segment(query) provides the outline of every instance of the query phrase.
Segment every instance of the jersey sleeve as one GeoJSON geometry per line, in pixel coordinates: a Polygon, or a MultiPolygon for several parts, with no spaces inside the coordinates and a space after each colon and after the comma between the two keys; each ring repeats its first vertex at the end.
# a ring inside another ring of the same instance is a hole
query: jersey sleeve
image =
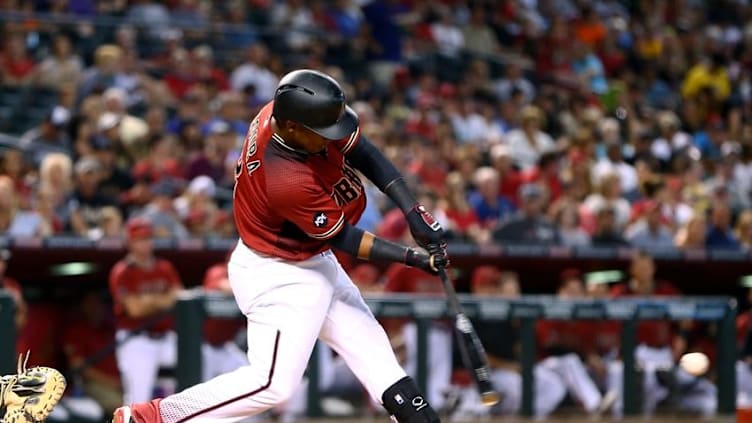
{"type": "Polygon", "coordinates": [[[345,215],[342,209],[335,203],[330,194],[325,192],[316,182],[311,175],[302,174],[293,181],[287,181],[282,178],[268,177],[267,192],[269,204],[276,213],[294,224],[307,235],[312,238],[320,240],[328,240],[338,233],[344,226],[345,220],[345,215]]]}
{"type": "Polygon", "coordinates": [[[349,153],[357,144],[360,139],[360,127],[358,126],[354,132],[348,137],[334,142],[335,146],[345,155],[349,153]]]}
{"type": "Polygon", "coordinates": [[[137,293],[137,283],[129,274],[127,265],[124,265],[122,262],[115,265],[111,273],[109,282],[111,294],[115,301],[122,301],[123,297],[128,295],[137,293]]]}
{"type": "Polygon", "coordinates": [[[164,265],[163,267],[167,277],[169,281],[172,288],[182,288],[183,284],[180,278],[179,274],[171,262],[167,261],[163,261],[164,265]]]}

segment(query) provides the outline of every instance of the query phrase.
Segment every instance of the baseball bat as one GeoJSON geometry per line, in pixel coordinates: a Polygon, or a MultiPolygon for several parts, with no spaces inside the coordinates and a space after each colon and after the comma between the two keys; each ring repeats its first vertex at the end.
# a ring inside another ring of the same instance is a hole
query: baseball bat
{"type": "Polygon", "coordinates": [[[487,356],[471,322],[464,312],[460,303],[453,285],[445,268],[438,271],[446,294],[449,307],[454,319],[454,328],[458,335],[458,341],[464,366],[470,371],[479,393],[483,404],[490,407],[500,402],[500,395],[495,389],[490,379],[490,373],[487,356]]]}

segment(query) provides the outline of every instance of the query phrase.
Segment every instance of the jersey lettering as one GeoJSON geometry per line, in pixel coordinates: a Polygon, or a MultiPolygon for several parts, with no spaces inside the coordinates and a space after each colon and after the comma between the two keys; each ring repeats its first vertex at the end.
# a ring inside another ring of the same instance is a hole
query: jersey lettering
{"type": "Polygon", "coordinates": [[[259,123],[259,119],[257,116],[252,122],[249,129],[247,137],[247,148],[246,159],[248,159],[256,153],[257,149],[257,141],[256,143],[257,138],[259,123]]]}
{"type": "Polygon", "coordinates": [[[338,206],[342,206],[354,200],[358,197],[359,193],[357,189],[352,184],[348,179],[343,177],[343,178],[333,185],[333,197],[338,206]]]}
{"type": "Polygon", "coordinates": [[[261,164],[260,160],[256,160],[246,163],[247,173],[250,177],[252,175],[251,174],[261,166],[261,164]]]}
{"type": "Polygon", "coordinates": [[[358,198],[361,194],[361,182],[359,177],[353,169],[346,165],[343,165],[343,177],[332,186],[333,190],[331,195],[335,201],[336,204],[341,207],[346,204],[351,202],[358,198]]]}

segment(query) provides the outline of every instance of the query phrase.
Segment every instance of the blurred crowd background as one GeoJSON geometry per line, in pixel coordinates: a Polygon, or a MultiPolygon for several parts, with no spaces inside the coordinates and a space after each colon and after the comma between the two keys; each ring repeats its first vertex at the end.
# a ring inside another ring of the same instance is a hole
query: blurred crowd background
{"type": "MultiPolygon", "coordinates": [[[[235,238],[231,207],[235,165],[250,119],[272,96],[280,76],[301,66],[325,71],[344,84],[349,104],[360,114],[362,132],[392,159],[455,241],[481,245],[510,244],[693,251],[712,249],[747,252],[752,248],[752,23],[752,5],[742,0],[438,0],[231,0],[219,2],[196,0],[1,0],[0,11],[0,232],[17,239],[65,235],[92,239],[127,238],[127,222],[141,216],[150,219],[154,238],[235,238]]],[[[657,293],[650,254],[642,267],[634,264],[621,281],[649,280],[649,288],[601,289],[611,279],[586,285],[584,274],[563,273],[561,296],[581,297],[593,286],[598,296],[657,293]]],[[[358,225],[389,239],[409,241],[409,232],[400,211],[369,184],[369,207],[358,225]]],[[[435,281],[425,284],[405,270],[358,266],[351,273],[366,290],[441,292],[435,281]]],[[[507,284],[497,268],[492,273],[502,291],[507,284]]],[[[667,338],[678,355],[689,344],[675,345],[667,338]]],[[[689,334],[689,328],[673,327],[674,334],[689,334]]],[[[679,294],[674,288],[657,294],[679,294]]]]}

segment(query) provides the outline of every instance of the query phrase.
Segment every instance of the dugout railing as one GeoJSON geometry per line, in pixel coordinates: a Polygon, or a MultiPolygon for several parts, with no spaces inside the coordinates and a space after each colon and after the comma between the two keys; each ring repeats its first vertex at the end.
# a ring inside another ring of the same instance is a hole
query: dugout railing
{"type": "MultiPolygon", "coordinates": [[[[637,337],[637,323],[641,320],[665,319],[717,322],[716,380],[718,397],[718,414],[731,415],[735,413],[736,391],[735,365],[737,357],[735,329],[736,300],[730,297],[637,298],[604,300],[561,300],[551,296],[526,296],[514,300],[483,298],[461,295],[461,301],[469,317],[481,320],[502,320],[515,319],[520,322],[521,368],[523,385],[521,415],[533,416],[533,370],[536,354],[535,322],[539,319],[592,319],[621,321],[621,356],[624,362],[624,415],[640,414],[639,375],[634,359],[637,337]]],[[[225,318],[241,318],[233,298],[222,295],[206,294],[199,290],[186,290],[181,293],[175,310],[178,339],[178,361],[177,370],[178,388],[182,389],[200,382],[201,376],[203,322],[206,317],[225,318]]],[[[367,296],[366,302],[378,318],[408,318],[416,320],[418,363],[416,379],[419,386],[425,388],[428,372],[426,356],[429,323],[433,320],[447,317],[447,306],[443,298],[409,295],[367,296]]],[[[11,297],[0,291],[0,370],[5,374],[12,372],[15,365],[15,348],[14,309],[11,297]]],[[[322,416],[317,383],[309,383],[309,417],[322,416]]],[[[315,381],[318,377],[317,360],[311,360],[307,375],[315,381]]]]}

